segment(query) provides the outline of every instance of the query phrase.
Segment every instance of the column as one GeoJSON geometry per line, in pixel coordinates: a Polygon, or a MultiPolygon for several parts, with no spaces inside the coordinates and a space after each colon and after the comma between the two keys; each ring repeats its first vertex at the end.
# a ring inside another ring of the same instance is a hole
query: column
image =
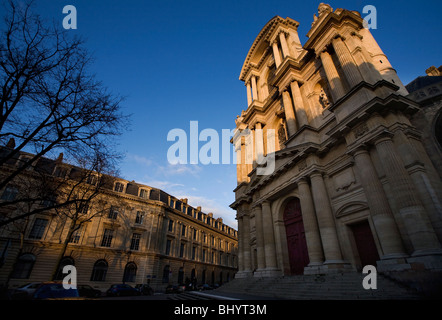
{"type": "Polygon", "coordinates": [[[397,208],[401,217],[414,249],[413,255],[417,255],[440,250],[440,245],[431,224],[425,223],[424,217],[426,214],[425,209],[418,198],[410,177],[396,151],[395,147],[391,138],[387,137],[382,137],[375,142],[376,148],[379,154],[388,181],[392,190],[397,208]]]}
{"type": "Polygon", "coordinates": [[[244,231],[243,221],[243,217],[239,217],[237,218],[238,224],[238,272],[244,272],[244,260],[243,262],[244,257],[243,253],[244,243],[243,239],[244,231]]]}
{"type": "Polygon", "coordinates": [[[290,94],[286,89],[282,94],[284,109],[289,137],[296,133],[297,129],[296,119],[295,114],[292,103],[291,101],[290,94]]]}
{"type": "Polygon", "coordinates": [[[250,220],[249,216],[246,214],[242,216],[243,222],[243,234],[241,237],[241,239],[243,243],[243,256],[244,272],[247,273],[251,273],[251,258],[250,237],[250,220]]]}
{"type": "Polygon", "coordinates": [[[340,98],[345,95],[345,90],[342,84],[338,73],[331,57],[329,53],[325,50],[320,53],[321,61],[329,84],[334,101],[336,101],[340,98]]]}
{"type": "Polygon", "coordinates": [[[383,251],[383,255],[382,259],[405,256],[405,251],[402,242],[400,234],[381,182],[378,177],[377,173],[372,162],[370,155],[367,150],[360,148],[354,154],[355,163],[357,172],[360,176],[360,180],[365,193],[370,211],[379,241],[383,251]]]}
{"type": "Polygon", "coordinates": [[[298,188],[301,207],[303,223],[304,227],[307,246],[308,250],[309,260],[310,261],[309,266],[322,265],[324,258],[320,235],[314,207],[313,200],[309,185],[305,179],[301,179],[298,183],[298,188]]]}
{"type": "Polygon", "coordinates": [[[256,155],[255,159],[257,164],[260,165],[265,163],[264,158],[264,139],[263,135],[262,124],[258,122],[255,125],[255,145],[256,155]]]}
{"type": "Polygon", "coordinates": [[[257,255],[257,262],[258,266],[257,271],[262,271],[266,268],[265,259],[263,229],[262,210],[260,205],[259,205],[254,208],[255,218],[256,239],[257,255]]]}
{"type": "Polygon", "coordinates": [[[289,49],[287,44],[285,32],[280,32],[279,35],[281,46],[283,55],[283,59],[284,58],[290,55],[289,49]]]}
{"type": "Polygon", "coordinates": [[[253,101],[257,101],[259,100],[258,97],[257,84],[256,80],[256,76],[252,75],[251,78],[252,94],[253,101]]]}
{"type": "Polygon", "coordinates": [[[249,80],[246,85],[247,91],[247,98],[248,106],[251,105],[251,104],[253,100],[252,98],[251,85],[249,80]]]}
{"type": "Polygon", "coordinates": [[[296,118],[298,119],[299,125],[301,127],[305,125],[308,125],[308,120],[304,104],[299,86],[298,81],[294,80],[296,81],[292,81],[290,85],[296,114],[296,118]]]}
{"type": "Polygon", "coordinates": [[[345,75],[351,88],[352,88],[361,82],[363,79],[347,47],[340,36],[332,39],[332,44],[345,75]]]}
{"type": "Polygon", "coordinates": [[[342,263],[342,256],[337,235],[333,213],[329,202],[328,193],[321,173],[315,171],[311,176],[311,181],[313,193],[313,199],[319,226],[325,258],[326,260],[323,264],[332,263],[342,263]]]}
{"type": "Polygon", "coordinates": [[[273,219],[270,204],[267,200],[262,203],[262,211],[263,225],[266,227],[263,230],[264,241],[266,270],[277,270],[276,250],[274,236],[273,223],[273,219]]]}
{"type": "Polygon", "coordinates": [[[273,53],[275,62],[277,69],[280,66],[281,62],[281,57],[279,51],[278,44],[276,40],[275,39],[272,43],[272,45],[273,53]]]}

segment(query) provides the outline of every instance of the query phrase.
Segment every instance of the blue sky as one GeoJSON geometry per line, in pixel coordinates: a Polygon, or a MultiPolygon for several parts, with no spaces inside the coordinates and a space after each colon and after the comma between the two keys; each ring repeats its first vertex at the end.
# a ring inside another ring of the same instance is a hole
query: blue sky
{"type": "MultiPolygon", "coordinates": [[[[274,16],[289,17],[300,22],[299,33],[302,44],[306,42],[306,36],[320,1],[296,1],[292,0],[274,1],[217,0],[195,1],[160,0],[156,1],[127,0],[36,0],[36,9],[45,17],[62,22],[64,16],[61,11],[65,5],[74,5],[77,10],[77,30],[69,31],[84,36],[88,48],[95,58],[92,72],[112,91],[126,97],[123,104],[125,112],[133,115],[130,129],[120,138],[120,149],[127,155],[120,165],[121,177],[159,188],[179,198],[188,198],[191,206],[202,206],[204,213],[213,212],[215,217],[223,217],[225,223],[236,227],[235,212],[228,207],[234,200],[233,190],[236,185],[236,165],[170,165],[167,160],[167,150],[174,143],[166,141],[169,130],[178,128],[189,132],[190,121],[198,121],[199,131],[211,127],[221,133],[221,129],[234,129],[236,115],[246,108],[246,90],[242,82],[237,79],[249,48],[263,26],[274,16]]],[[[442,1],[328,1],[333,9],[340,8],[361,11],[365,5],[374,5],[377,10],[377,29],[371,31],[405,85],[420,75],[425,75],[425,69],[432,65],[440,66],[442,49],[440,13],[442,8],[442,1]]]]}

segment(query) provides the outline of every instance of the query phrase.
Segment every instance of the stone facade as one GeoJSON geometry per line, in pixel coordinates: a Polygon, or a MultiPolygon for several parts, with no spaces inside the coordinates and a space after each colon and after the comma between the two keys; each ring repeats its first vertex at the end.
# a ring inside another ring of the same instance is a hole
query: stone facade
{"type": "MultiPolygon", "coordinates": [[[[223,223],[222,219],[214,217],[212,213],[203,213],[200,207],[194,208],[187,203],[187,199],[178,199],[159,189],[111,176],[108,184],[103,188],[99,197],[93,199],[87,210],[98,210],[94,203],[103,202],[106,206],[102,212],[83,224],[80,229],[73,234],[62,261],[62,265],[73,264],[77,270],[77,283],[90,285],[104,292],[114,283],[127,283],[131,285],[148,283],[158,291],[164,291],[166,285],[184,283],[191,280],[196,284],[221,284],[233,278],[237,268],[237,231],[223,223]]],[[[0,284],[8,283],[11,288],[30,282],[49,281],[56,267],[58,260],[72,220],[66,219],[52,209],[31,216],[0,228],[0,243],[2,262],[0,269],[0,284]],[[23,230],[23,238],[18,231],[23,230]]],[[[34,168],[26,171],[24,180],[29,181],[35,172],[40,172],[43,166],[48,173],[59,177],[61,171],[69,177],[74,171],[74,167],[46,159],[41,159],[36,163],[34,168]],[[57,170],[62,166],[68,170],[64,171],[57,170]]],[[[2,207],[2,217],[20,212],[20,207],[2,207]]],[[[7,187],[2,192],[1,201],[11,200],[11,190],[7,187]]],[[[14,184],[15,188],[20,192],[20,185],[14,184]]],[[[8,166],[17,165],[13,160],[8,166]]],[[[9,170],[6,166],[1,170],[9,170]]]]}
{"type": "Polygon", "coordinates": [[[411,99],[396,72],[368,29],[363,28],[363,20],[358,12],[341,9],[334,10],[321,2],[304,46],[300,42],[297,30],[299,23],[289,18],[274,17],[263,27],[250,48],[240,74],[240,80],[246,84],[248,106],[236,119],[237,133],[233,140],[237,151],[237,186],[235,190],[235,202],[230,205],[237,213],[239,240],[239,271],[235,277],[266,277],[296,274],[315,274],[362,270],[364,265],[375,264],[380,272],[420,269],[442,270],[442,214],[440,202],[442,191],[440,172],[435,167],[441,157],[431,160],[422,142],[422,133],[409,119],[421,111],[421,106],[411,99]],[[269,166],[270,162],[258,161],[274,155],[274,167],[263,174],[258,171],[269,166]]]}

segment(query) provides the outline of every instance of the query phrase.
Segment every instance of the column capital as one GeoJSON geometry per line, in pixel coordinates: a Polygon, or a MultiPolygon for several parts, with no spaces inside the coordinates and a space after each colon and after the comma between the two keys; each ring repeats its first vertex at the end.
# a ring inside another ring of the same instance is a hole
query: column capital
{"type": "Polygon", "coordinates": [[[375,145],[377,145],[383,142],[387,141],[391,141],[394,134],[392,132],[385,130],[379,135],[373,139],[375,145]]]}
{"type": "Polygon", "coordinates": [[[334,40],[341,39],[343,42],[346,38],[340,34],[336,34],[332,39],[331,41],[333,42],[334,40]]]}

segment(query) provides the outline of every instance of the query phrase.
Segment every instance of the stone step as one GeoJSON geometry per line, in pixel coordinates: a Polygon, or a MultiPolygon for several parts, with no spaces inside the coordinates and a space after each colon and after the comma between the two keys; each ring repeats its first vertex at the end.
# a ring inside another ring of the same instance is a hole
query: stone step
{"type": "Polygon", "coordinates": [[[235,279],[221,287],[216,291],[229,293],[230,292],[248,294],[252,294],[258,296],[265,296],[273,298],[292,299],[399,299],[419,299],[420,297],[414,292],[381,275],[377,277],[377,290],[367,290],[363,288],[362,283],[365,275],[357,273],[344,273],[342,274],[316,275],[308,275],[268,278],[249,278],[235,279]]]}

